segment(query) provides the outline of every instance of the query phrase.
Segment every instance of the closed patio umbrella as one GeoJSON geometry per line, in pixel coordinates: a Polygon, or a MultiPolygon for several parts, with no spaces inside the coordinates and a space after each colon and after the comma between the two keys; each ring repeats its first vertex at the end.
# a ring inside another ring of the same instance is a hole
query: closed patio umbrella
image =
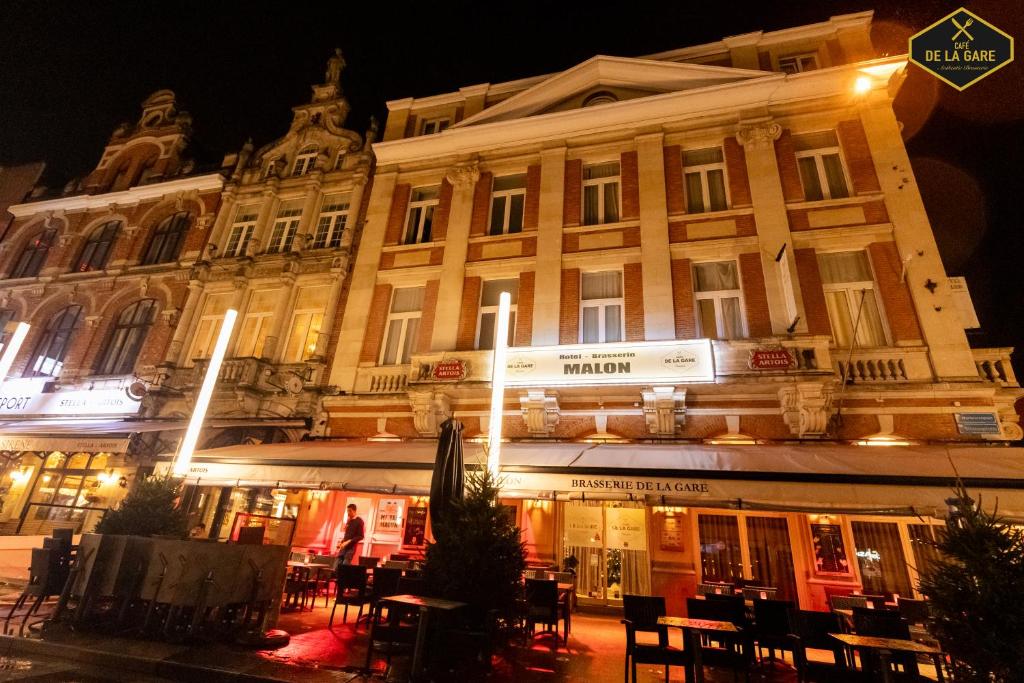
{"type": "Polygon", "coordinates": [[[430,491],[430,513],[431,523],[436,532],[441,514],[449,507],[452,501],[464,499],[464,462],[462,436],[463,424],[449,417],[441,425],[430,491]]]}

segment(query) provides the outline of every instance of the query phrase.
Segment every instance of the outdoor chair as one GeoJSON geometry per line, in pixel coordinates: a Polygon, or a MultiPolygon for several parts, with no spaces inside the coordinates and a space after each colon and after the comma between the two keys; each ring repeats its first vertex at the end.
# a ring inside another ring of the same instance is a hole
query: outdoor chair
{"type": "Polygon", "coordinates": [[[31,553],[31,565],[29,569],[29,580],[21,594],[13,604],[5,620],[4,632],[7,633],[7,626],[15,614],[30,598],[34,599],[28,610],[24,613],[19,633],[23,632],[24,628],[32,614],[36,612],[44,601],[49,597],[60,595],[63,588],[63,581],[60,581],[60,564],[61,558],[55,550],[50,548],[32,548],[31,553]]]}
{"type": "Polygon", "coordinates": [[[732,595],[734,592],[734,584],[728,583],[707,582],[698,584],[697,591],[698,595],[712,595],[716,594],[723,595],[732,595]]]}
{"type": "Polygon", "coordinates": [[[394,561],[408,561],[412,560],[412,556],[408,554],[398,553],[391,553],[388,559],[394,561]]]}
{"type": "Polygon", "coordinates": [[[391,569],[395,569],[404,570],[410,569],[412,564],[411,561],[403,561],[389,560],[384,562],[383,567],[391,569]]]}
{"type": "Polygon", "coordinates": [[[742,594],[745,600],[757,601],[758,600],[775,600],[778,592],[778,588],[770,587],[747,586],[742,589],[742,594]]]}
{"type": "Polygon", "coordinates": [[[688,667],[694,665],[693,656],[697,648],[680,649],[669,645],[668,628],[657,624],[658,617],[666,616],[666,606],[664,597],[656,596],[641,596],[625,594],[623,598],[624,618],[621,622],[626,627],[626,649],[624,679],[626,683],[637,680],[637,664],[650,664],[665,666],[665,682],[669,680],[669,666],[688,667]],[[657,635],[657,643],[637,643],[637,633],[653,633],[657,635]]]}
{"type": "Polygon", "coordinates": [[[775,663],[775,650],[794,652],[794,658],[796,647],[793,641],[790,619],[790,613],[794,606],[792,601],[768,599],[755,599],[753,610],[754,616],[753,633],[758,657],[763,662],[762,649],[768,649],[770,662],[775,663]]]}
{"type": "Polygon", "coordinates": [[[380,561],[380,557],[358,557],[358,565],[364,567],[371,568],[375,568],[379,565],[380,561]]]}
{"type": "MultiPolygon", "coordinates": [[[[896,610],[881,610],[858,607],[853,609],[852,623],[854,631],[858,635],[907,640],[911,639],[908,625],[896,610]]],[[[901,668],[903,673],[915,678],[919,675],[916,654],[893,652],[889,658],[889,664],[901,668]]],[[[881,665],[880,661],[875,661],[870,664],[876,671],[881,665]]]]}
{"type": "Polygon", "coordinates": [[[845,595],[832,595],[830,599],[832,611],[841,609],[850,610],[856,608],[866,608],[868,603],[867,599],[863,596],[845,595]]]}
{"type": "Polygon", "coordinates": [[[402,580],[402,570],[380,567],[375,569],[374,568],[372,589],[370,601],[371,605],[371,615],[378,613],[373,609],[382,598],[400,594],[400,588],[402,580]]]}
{"type": "Polygon", "coordinates": [[[331,610],[328,627],[332,627],[335,610],[339,604],[344,605],[343,618],[343,623],[346,623],[348,606],[358,606],[357,623],[362,614],[364,606],[370,601],[367,582],[368,577],[367,568],[356,565],[338,565],[337,570],[336,589],[334,605],[331,610]]]}
{"type": "Polygon", "coordinates": [[[688,618],[731,622],[740,630],[738,634],[716,633],[702,633],[698,640],[702,648],[701,659],[704,664],[724,667],[749,676],[749,667],[753,657],[752,639],[743,599],[739,595],[727,600],[724,596],[716,596],[716,599],[701,600],[694,598],[687,598],[687,614],[688,618]]]}
{"type": "Polygon", "coordinates": [[[862,680],[862,675],[848,668],[843,646],[838,640],[832,638],[830,634],[842,632],[840,616],[834,613],[793,609],[790,615],[794,642],[794,660],[797,671],[797,679],[799,683],[821,682],[825,683],[862,680]],[[820,655],[808,658],[808,650],[830,652],[833,658],[832,662],[824,661],[820,655]]]}
{"type": "Polygon", "coordinates": [[[858,596],[866,599],[872,606],[872,608],[878,610],[891,609],[891,606],[886,604],[889,600],[889,596],[883,595],[861,594],[857,594],[858,596]]]}
{"type": "MultiPolygon", "coordinates": [[[[563,614],[559,601],[557,584],[554,580],[528,579],[526,583],[526,625],[532,637],[537,624],[541,624],[558,639],[559,632],[558,623],[563,614]]],[[[568,635],[566,634],[565,641],[567,642],[568,635]]]]}
{"type": "Polygon", "coordinates": [[[382,618],[384,603],[378,602],[372,607],[365,665],[365,670],[369,672],[372,655],[378,643],[384,644],[386,668],[384,674],[384,680],[388,680],[391,666],[392,655],[397,652],[406,653],[411,653],[417,636],[418,624],[413,620],[408,620],[413,613],[402,610],[388,610],[387,618],[382,618]]]}
{"type": "Polygon", "coordinates": [[[426,584],[425,580],[419,577],[411,577],[407,575],[403,575],[400,580],[398,585],[397,594],[402,595],[426,596],[426,584]]]}
{"type": "Polygon", "coordinates": [[[928,625],[930,618],[929,606],[927,600],[922,600],[899,598],[897,610],[906,622],[912,639],[919,642],[936,645],[937,641],[928,630],[928,625]]]}
{"type": "Polygon", "coordinates": [[[285,586],[285,608],[292,608],[305,609],[308,599],[314,606],[318,590],[318,583],[315,577],[315,567],[311,565],[293,566],[286,579],[285,586]]]}

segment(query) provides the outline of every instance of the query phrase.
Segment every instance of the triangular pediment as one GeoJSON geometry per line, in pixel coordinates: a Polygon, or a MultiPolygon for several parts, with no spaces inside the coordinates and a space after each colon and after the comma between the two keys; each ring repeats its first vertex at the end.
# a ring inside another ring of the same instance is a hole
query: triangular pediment
{"type": "Polygon", "coordinates": [[[460,122],[456,127],[466,127],[479,124],[520,119],[545,113],[587,106],[587,100],[596,95],[611,94],[613,98],[600,97],[598,101],[629,99],[720,85],[768,76],[770,72],[719,66],[603,56],[599,55],[565,71],[555,74],[508,98],[460,122]]]}

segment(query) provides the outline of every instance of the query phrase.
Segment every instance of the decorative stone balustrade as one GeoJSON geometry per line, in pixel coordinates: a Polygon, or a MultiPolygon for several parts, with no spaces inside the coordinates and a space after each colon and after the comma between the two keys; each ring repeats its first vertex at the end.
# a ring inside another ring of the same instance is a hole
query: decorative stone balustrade
{"type": "Polygon", "coordinates": [[[1013,348],[990,348],[988,349],[972,349],[974,360],[980,377],[985,381],[1005,386],[1015,387],[1019,386],[1010,359],[1013,348]]]}
{"type": "Polygon", "coordinates": [[[835,371],[841,381],[845,376],[845,382],[854,384],[875,383],[894,383],[920,381],[931,381],[932,375],[926,347],[899,347],[862,350],[855,350],[852,355],[840,349],[834,350],[833,362],[835,371]]]}

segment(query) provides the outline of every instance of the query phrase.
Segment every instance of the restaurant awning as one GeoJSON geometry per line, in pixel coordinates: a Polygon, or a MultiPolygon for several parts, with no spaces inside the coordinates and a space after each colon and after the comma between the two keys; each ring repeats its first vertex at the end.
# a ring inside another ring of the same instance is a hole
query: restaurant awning
{"type": "MultiPolygon", "coordinates": [[[[796,509],[916,512],[942,511],[957,476],[980,494],[987,508],[998,500],[1001,513],[1024,518],[1024,449],[999,447],[923,446],[870,447],[835,444],[798,444],[773,446],[666,444],[599,444],[522,442],[502,445],[504,489],[511,494],[633,498],[673,505],[713,505],[767,509],[796,509]]],[[[406,442],[322,441],[246,446],[241,445],[196,452],[188,480],[205,484],[320,488],[426,494],[436,445],[433,441],[406,442]]],[[[467,442],[466,465],[486,463],[481,444],[467,442]]],[[[158,465],[157,472],[169,470],[170,454],[158,465]]]]}
{"type": "MultiPolygon", "coordinates": [[[[0,420],[0,437],[10,435],[34,435],[42,437],[58,435],[125,435],[163,431],[185,430],[189,422],[184,419],[153,419],[131,418],[116,419],[106,418],[82,418],[64,417],[15,420],[0,420]]],[[[258,419],[212,418],[204,422],[205,428],[258,427],[306,428],[305,419],[258,419]]]]}

